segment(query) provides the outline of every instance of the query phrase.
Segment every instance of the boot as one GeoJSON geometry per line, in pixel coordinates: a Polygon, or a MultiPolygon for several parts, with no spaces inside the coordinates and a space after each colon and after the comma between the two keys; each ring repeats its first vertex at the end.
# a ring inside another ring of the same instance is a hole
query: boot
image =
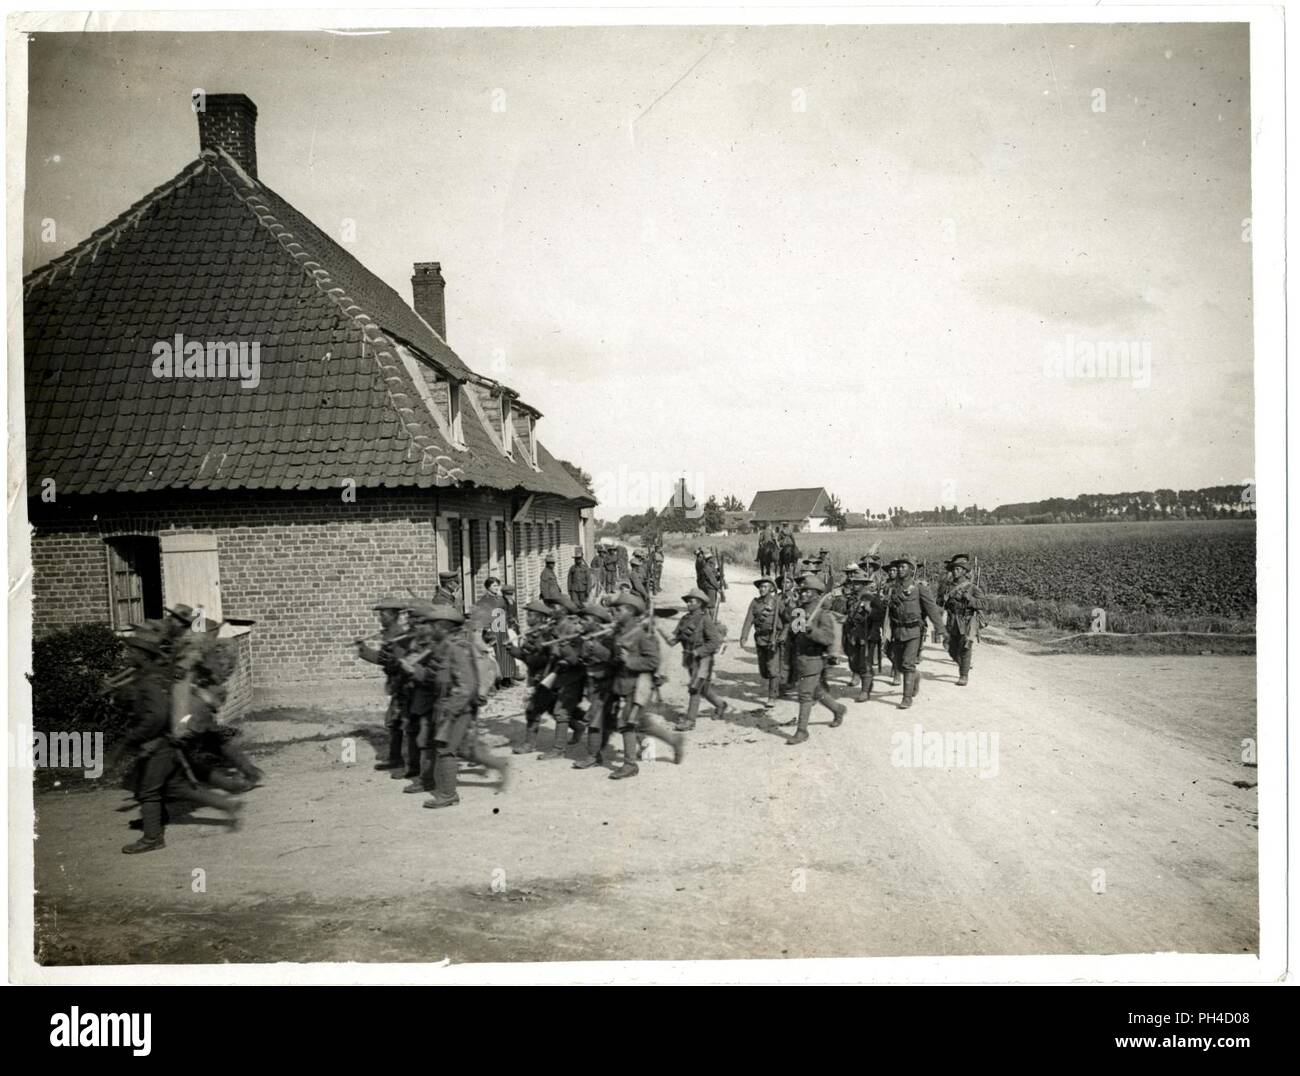
{"type": "Polygon", "coordinates": [[[458,761],[454,755],[439,751],[434,766],[436,792],[421,805],[426,808],[437,808],[453,806],[459,803],[460,799],[456,789],[458,773],[458,761]]]}
{"type": "Polygon", "coordinates": [[[536,745],[538,729],[538,725],[534,723],[526,725],[523,741],[511,748],[513,754],[525,754],[530,753],[536,750],[536,745]]]}
{"type": "Polygon", "coordinates": [[[624,760],[621,766],[610,775],[610,779],[618,780],[637,776],[640,771],[636,763],[638,745],[635,729],[623,732],[624,760]]]}
{"type": "Polygon", "coordinates": [[[957,681],[958,686],[967,686],[969,679],[969,675],[971,663],[971,655],[969,650],[963,650],[960,657],[959,666],[959,677],[957,681]]]}
{"type": "Polygon", "coordinates": [[[695,727],[699,706],[699,696],[693,693],[688,696],[688,705],[686,715],[673,726],[677,732],[691,731],[695,727]]]}
{"type": "Polygon", "coordinates": [[[828,702],[828,705],[834,715],[829,727],[836,728],[841,726],[847,711],[847,707],[842,704],[838,704],[833,702],[828,702]]]}
{"type": "Polygon", "coordinates": [[[913,673],[913,678],[912,695],[914,701],[919,698],[920,688],[922,680],[922,675],[918,665],[917,669],[913,673]]]}
{"type": "Polygon", "coordinates": [[[126,854],[136,854],[161,849],[165,847],[164,837],[160,836],[152,840],[143,836],[136,841],[123,847],[122,852],[126,854]]]}
{"type": "Polygon", "coordinates": [[[713,716],[714,720],[720,720],[724,718],[729,708],[729,704],[723,700],[717,700],[715,703],[715,712],[713,716]]]}
{"type": "Polygon", "coordinates": [[[567,746],[572,746],[577,744],[584,739],[588,725],[587,721],[578,719],[571,722],[568,737],[567,746]]]}
{"type": "Polygon", "coordinates": [[[872,688],[872,683],[867,674],[862,674],[860,678],[861,689],[854,701],[858,703],[869,701],[872,688]]]}
{"type": "Polygon", "coordinates": [[[374,769],[378,771],[400,769],[403,765],[402,749],[403,741],[403,733],[401,727],[389,728],[389,737],[388,754],[386,759],[375,764],[374,769]]]}
{"type": "Polygon", "coordinates": [[[900,709],[910,708],[912,704],[914,691],[914,685],[913,683],[914,673],[904,672],[903,697],[899,705],[900,709]]]}
{"type": "Polygon", "coordinates": [[[406,766],[404,771],[390,774],[395,779],[414,779],[420,775],[420,767],[421,749],[418,742],[419,738],[419,726],[413,729],[408,728],[405,732],[406,752],[406,766]]]}
{"type": "Polygon", "coordinates": [[[568,720],[556,718],[555,736],[551,747],[539,754],[538,759],[549,760],[564,758],[566,754],[568,743],[568,720]]]}
{"type": "Polygon", "coordinates": [[[807,729],[811,712],[812,700],[801,700],[798,714],[796,731],[787,739],[786,744],[792,746],[806,742],[809,737],[807,729]]]}
{"type": "Polygon", "coordinates": [[[683,734],[670,731],[663,722],[653,715],[645,714],[642,719],[642,728],[645,734],[668,745],[673,749],[674,755],[673,760],[674,764],[680,764],[684,758],[687,739],[683,734]]]}
{"type": "Polygon", "coordinates": [[[573,763],[573,768],[578,769],[590,768],[603,763],[603,746],[602,733],[598,730],[588,731],[586,742],[586,753],[583,758],[573,763]]]}

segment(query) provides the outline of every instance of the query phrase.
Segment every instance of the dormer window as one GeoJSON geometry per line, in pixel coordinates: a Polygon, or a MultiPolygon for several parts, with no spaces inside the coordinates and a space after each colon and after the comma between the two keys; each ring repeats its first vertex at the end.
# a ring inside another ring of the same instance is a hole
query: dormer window
{"type": "Polygon", "coordinates": [[[451,382],[449,386],[448,398],[449,414],[449,426],[455,443],[459,446],[464,446],[464,440],[462,416],[462,387],[459,383],[451,382]]]}
{"type": "Polygon", "coordinates": [[[502,448],[506,455],[512,459],[514,458],[513,413],[512,401],[508,394],[502,393],[500,397],[501,421],[500,427],[502,448]]]}

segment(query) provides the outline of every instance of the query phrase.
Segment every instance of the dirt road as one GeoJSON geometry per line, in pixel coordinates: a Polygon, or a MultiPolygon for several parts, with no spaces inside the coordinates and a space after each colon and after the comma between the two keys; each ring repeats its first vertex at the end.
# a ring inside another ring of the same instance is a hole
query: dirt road
{"type": "MultiPolygon", "coordinates": [[[[759,714],[755,657],[732,642],[719,662],[717,685],[735,707],[724,722],[700,721],[684,765],[645,763],[634,781],[611,782],[607,770],[573,771],[567,762],[516,758],[511,792],[497,796],[483,776],[466,775],[459,808],[430,812],[384,773],[373,772],[382,688],[370,713],[271,712],[244,726],[269,782],[248,795],[245,826],[233,834],[203,812],[168,828],[166,850],[132,858],[119,853],[135,813],[118,790],[38,795],[37,925],[41,959],[49,963],[312,961],[463,961],[1256,951],[1258,934],[1256,789],[1256,771],[1241,764],[1241,740],[1255,735],[1255,665],[1253,657],[1046,657],[1004,636],[978,648],[970,687],[956,688],[954,667],[938,647],[926,648],[924,693],[910,711],[896,708],[901,689],[888,687],[832,730],[825,710],[815,714],[810,743],[791,748],[776,724],[794,715],[793,701],[759,714]],[[936,757],[925,733],[972,734],[985,751],[967,759],[936,757]]],[[[734,570],[723,619],[734,640],[753,588],[734,570]]],[[[673,559],[664,572],[668,595],[694,584],[691,564],[673,559]]],[[[521,710],[521,688],[493,700],[490,716],[521,710]]],[[[679,712],[684,704],[684,678],[678,666],[664,700],[679,712]]],[[[492,732],[516,731],[520,720],[488,716],[492,732]]],[[[840,696],[849,695],[842,666],[835,676],[840,696]]]]}

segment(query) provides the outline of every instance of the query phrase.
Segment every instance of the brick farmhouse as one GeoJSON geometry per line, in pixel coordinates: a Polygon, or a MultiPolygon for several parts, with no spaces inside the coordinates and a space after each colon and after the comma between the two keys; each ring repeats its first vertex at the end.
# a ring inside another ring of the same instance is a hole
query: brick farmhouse
{"type": "Polygon", "coordinates": [[[374,676],[374,668],[357,661],[351,640],[374,629],[370,602],[384,591],[431,596],[440,569],[458,572],[467,606],[480,596],[485,578],[495,575],[516,586],[521,604],[535,594],[545,554],[556,553],[561,570],[577,545],[590,552],[593,498],[537,440],[539,413],[509,387],[474,373],[446,343],[444,282],[438,262],[415,264],[411,305],[257,177],[254,104],[241,94],[209,95],[198,113],[200,154],[192,163],[82,243],[24,279],[28,510],[32,531],[34,634],[101,621],[119,629],[180,603],[203,607],[208,617],[255,620],[245,642],[253,689],[321,686],[374,676]]]}

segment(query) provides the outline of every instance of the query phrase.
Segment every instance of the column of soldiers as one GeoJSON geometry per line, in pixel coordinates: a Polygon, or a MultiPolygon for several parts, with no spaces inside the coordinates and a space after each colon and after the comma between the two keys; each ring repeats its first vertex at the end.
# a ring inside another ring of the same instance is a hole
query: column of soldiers
{"type": "MultiPolygon", "coordinates": [[[[681,596],[686,611],[671,637],[656,627],[653,601],[654,555],[635,550],[622,579],[607,546],[590,568],[576,549],[563,592],[548,556],[538,598],[524,606],[525,621],[506,643],[511,658],[521,664],[529,690],[522,733],[511,752],[555,761],[578,751],[572,767],[580,771],[613,760],[610,744],[619,732],[623,752],[611,779],[637,776],[637,759],[647,736],[671,747],[675,763],[684,758],[685,733],[695,728],[701,700],[711,704],[713,719],[722,719],[729,707],[712,689],[713,663],[726,638],[716,614],[722,587],[714,556],[697,549],[697,586],[681,596]],[[649,710],[666,678],[660,639],[670,647],[680,646],[688,680],[688,710],[671,729],[649,710]],[[547,718],[554,730],[543,744],[547,718]],[[615,570],[612,591],[605,570],[615,570]]],[[[839,661],[838,642],[858,690],[854,702],[869,702],[885,657],[904,684],[900,708],[910,708],[920,694],[919,660],[926,626],[945,639],[963,687],[969,682],[972,645],[978,635],[983,595],[970,573],[970,557],[961,553],[947,562],[937,602],[909,556],[884,564],[874,555],[849,565],[836,586],[826,550],[804,560],[796,577],[754,580],[758,593],[749,604],[739,640],[744,648],[753,637],[768,710],[793,690],[800,704],[787,745],[807,743],[812,709],[818,704],[832,712],[831,728],[840,727],[848,710],[830,692],[829,668],[839,661]]],[[[478,739],[476,717],[483,700],[469,638],[476,630],[453,603],[387,598],[376,605],[382,627],[377,645],[358,641],[359,656],[384,667],[389,694],[387,757],[375,766],[410,781],[403,791],[428,794],[427,808],[454,805],[458,757],[499,770],[504,787],[507,765],[488,754],[478,739]]]]}
{"type": "MultiPolygon", "coordinates": [[[[546,557],[538,598],[524,606],[525,624],[512,626],[506,645],[511,660],[521,664],[529,690],[522,737],[511,749],[517,755],[537,752],[540,759],[563,759],[574,744],[583,749],[573,768],[586,769],[605,761],[614,731],[621,734],[622,758],[611,779],[636,777],[642,741],[649,736],[671,747],[675,763],[684,759],[685,739],[648,710],[664,679],[661,648],[649,599],[649,556],[637,550],[628,560],[626,572],[618,579],[618,554],[602,546],[597,570],[588,567],[579,548],[566,579],[568,594],[561,591],[551,555],[546,557]],[[547,717],[555,730],[545,745],[539,743],[547,717]]],[[[383,668],[389,699],[386,721],[387,753],[374,767],[409,782],[402,791],[429,794],[423,805],[432,808],[457,804],[458,758],[500,771],[502,789],[508,776],[507,762],[493,757],[481,743],[476,716],[485,698],[474,653],[477,636],[495,628],[465,617],[452,601],[436,602],[387,596],[375,604],[381,627],[374,641],[357,640],[358,656],[383,668]]],[[[454,601],[454,575],[444,581],[454,601]]]]}
{"type": "Polygon", "coordinates": [[[884,565],[874,553],[846,566],[842,583],[835,588],[827,549],[803,560],[794,578],[757,579],[758,596],[751,600],[741,632],[741,646],[747,646],[752,631],[766,696],[761,706],[767,710],[794,688],[798,690],[799,708],[796,732],[786,741],[793,746],[806,741],[809,715],[815,702],[832,710],[831,728],[841,725],[844,711],[829,695],[827,669],[839,659],[832,651],[835,630],[828,614],[837,614],[843,625],[840,642],[850,673],[859,686],[854,702],[869,702],[884,657],[888,657],[895,687],[901,675],[904,690],[899,708],[910,708],[918,697],[922,679],[919,666],[927,626],[947,642],[948,653],[959,669],[958,687],[969,683],[973,645],[978,637],[984,603],[983,594],[971,575],[969,554],[957,554],[945,563],[937,601],[918,571],[924,566],[906,555],[884,565]],[[839,591],[826,608],[826,596],[833,590],[839,591]]]}

